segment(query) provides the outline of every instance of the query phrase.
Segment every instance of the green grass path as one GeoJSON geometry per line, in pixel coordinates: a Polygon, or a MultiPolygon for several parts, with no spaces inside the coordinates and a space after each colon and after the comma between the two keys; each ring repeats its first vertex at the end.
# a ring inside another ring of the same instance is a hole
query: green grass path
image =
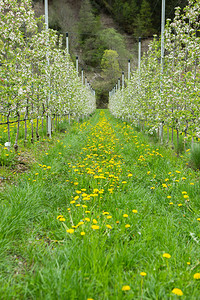
{"type": "Polygon", "coordinates": [[[38,148],[37,159],[30,172],[23,175],[17,175],[13,184],[8,185],[0,193],[1,216],[0,221],[0,299],[95,299],[179,299],[200,299],[200,188],[198,178],[199,174],[188,168],[182,160],[175,157],[171,151],[150,142],[148,138],[138,132],[129,124],[114,119],[108,111],[98,110],[91,119],[78,124],[73,124],[63,139],[57,140],[47,153],[40,152],[38,148]]]}

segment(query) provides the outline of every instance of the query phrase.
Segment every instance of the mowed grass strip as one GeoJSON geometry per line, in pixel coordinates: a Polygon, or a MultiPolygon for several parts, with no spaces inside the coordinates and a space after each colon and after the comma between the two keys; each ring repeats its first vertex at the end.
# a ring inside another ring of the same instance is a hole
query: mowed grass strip
{"type": "Polygon", "coordinates": [[[113,119],[107,111],[99,111],[88,121],[73,125],[70,131],[63,140],[58,140],[52,149],[42,157],[40,162],[32,168],[32,172],[21,177],[16,186],[7,186],[6,191],[1,193],[1,208],[2,214],[1,223],[0,266],[1,270],[0,281],[0,292],[2,299],[84,299],[175,299],[180,296],[184,299],[198,299],[200,293],[199,232],[200,221],[199,204],[199,190],[198,174],[188,168],[183,161],[173,156],[171,151],[150,143],[148,138],[137,132],[129,124],[113,119]]]}

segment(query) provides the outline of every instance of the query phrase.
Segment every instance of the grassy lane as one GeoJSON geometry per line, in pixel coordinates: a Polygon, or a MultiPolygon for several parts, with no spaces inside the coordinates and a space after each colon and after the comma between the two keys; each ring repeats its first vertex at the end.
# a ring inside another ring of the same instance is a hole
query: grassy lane
{"type": "Polygon", "coordinates": [[[114,299],[175,299],[181,297],[185,299],[199,299],[200,289],[200,264],[199,252],[200,236],[199,232],[200,220],[199,188],[198,174],[184,166],[183,162],[174,158],[168,150],[151,145],[146,137],[137,132],[129,125],[113,119],[107,111],[98,111],[89,121],[74,125],[64,140],[58,140],[48,153],[42,156],[38,164],[33,166],[32,172],[20,177],[16,185],[9,186],[0,195],[1,203],[0,236],[0,294],[2,299],[114,299]]]}

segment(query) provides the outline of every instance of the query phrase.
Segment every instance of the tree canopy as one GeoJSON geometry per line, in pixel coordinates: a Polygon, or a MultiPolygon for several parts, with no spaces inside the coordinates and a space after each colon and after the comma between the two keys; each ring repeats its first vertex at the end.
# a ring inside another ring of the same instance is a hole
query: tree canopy
{"type": "Polygon", "coordinates": [[[108,49],[110,50],[105,50],[101,61],[102,75],[106,80],[109,80],[114,84],[119,76],[120,76],[120,72],[119,61],[118,62],[119,57],[118,53],[114,50],[108,49]]]}

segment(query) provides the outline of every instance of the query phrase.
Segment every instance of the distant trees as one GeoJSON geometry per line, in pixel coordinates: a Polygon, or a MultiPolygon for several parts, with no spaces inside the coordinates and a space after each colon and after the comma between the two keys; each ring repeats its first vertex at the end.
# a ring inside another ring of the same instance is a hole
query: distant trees
{"type": "Polygon", "coordinates": [[[153,27],[153,21],[151,8],[149,3],[147,0],[143,0],[141,6],[140,10],[136,18],[135,25],[136,26],[135,31],[137,36],[147,36],[152,35],[156,31],[153,27]]]}
{"type": "Polygon", "coordinates": [[[137,3],[137,0],[131,0],[125,1],[119,0],[115,0],[113,6],[113,15],[115,19],[127,32],[132,33],[136,25],[135,22],[137,18],[137,15],[139,11],[139,7],[137,3]]]}
{"type": "Polygon", "coordinates": [[[78,30],[78,42],[82,50],[82,57],[85,63],[94,67],[95,67],[100,64],[101,58],[103,54],[104,48],[102,45],[100,38],[101,25],[99,17],[96,17],[94,14],[89,0],[84,0],[82,3],[79,15],[78,30]]]}
{"type": "Polygon", "coordinates": [[[147,36],[151,34],[155,33],[155,31],[153,27],[153,20],[151,6],[149,1],[147,0],[138,1],[136,0],[132,0],[124,1],[120,0],[116,0],[112,2],[114,2],[113,11],[114,17],[126,31],[130,33],[134,33],[136,35],[147,36]]]}
{"type": "MultiPolygon", "coordinates": [[[[136,35],[148,36],[160,32],[161,7],[162,1],[154,0],[126,0],[91,0],[92,3],[97,3],[100,7],[105,9],[108,13],[112,14],[114,18],[126,32],[136,35]]],[[[174,15],[174,8],[179,5],[182,9],[187,4],[187,0],[176,0],[178,1],[170,0],[166,0],[166,18],[170,18],[173,19],[174,15]]]]}
{"type": "Polygon", "coordinates": [[[104,51],[107,49],[114,50],[118,52],[120,58],[119,61],[122,61],[129,58],[129,56],[125,43],[123,36],[119,33],[113,28],[103,28],[100,22],[99,16],[95,16],[91,5],[89,0],[83,0],[79,15],[78,30],[78,43],[82,51],[82,57],[85,63],[93,67],[96,67],[100,65],[104,51]]]}

